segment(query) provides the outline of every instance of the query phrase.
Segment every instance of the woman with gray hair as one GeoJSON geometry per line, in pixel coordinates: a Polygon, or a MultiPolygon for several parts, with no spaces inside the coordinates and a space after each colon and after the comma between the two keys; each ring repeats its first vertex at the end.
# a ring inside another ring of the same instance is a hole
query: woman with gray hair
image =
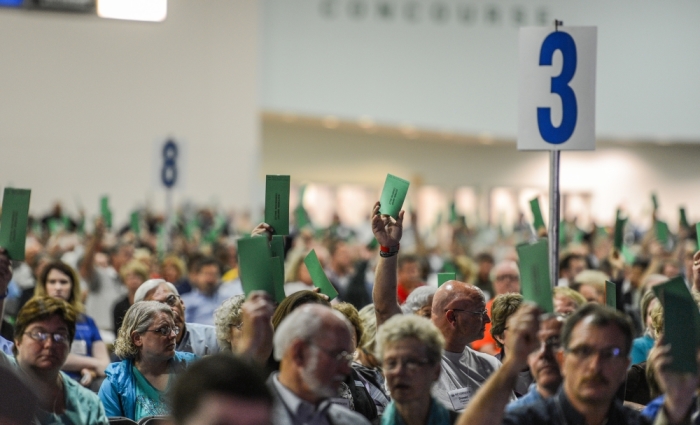
{"type": "Polygon", "coordinates": [[[223,302],[214,312],[214,319],[218,344],[222,351],[229,352],[235,352],[238,339],[241,337],[242,329],[242,309],[245,299],[245,295],[236,295],[223,302]]]}
{"type": "Polygon", "coordinates": [[[135,421],[147,416],[167,415],[170,409],[165,401],[167,391],[175,375],[183,371],[191,362],[197,358],[194,354],[175,351],[176,337],[180,330],[174,323],[174,314],[168,305],[154,301],[141,301],[132,305],[126,313],[115,343],[115,352],[123,361],[111,364],[106,371],[106,378],[103,382],[99,392],[99,397],[104,405],[107,417],[126,417],[135,421]]]}
{"type": "Polygon", "coordinates": [[[430,286],[421,286],[410,293],[405,302],[401,307],[403,314],[415,314],[430,319],[431,315],[433,297],[437,290],[437,288],[430,286]]]}
{"type": "Polygon", "coordinates": [[[381,422],[382,425],[426,425],[449,425],[454,423],[458,414],[449,411],[436,400],[431,397],[431,388],[440,376],[442,351],[444,344],[444,340],[440,332],[430,321],[415,315],[395,315],[384,323],[379,329],[377,336],[377,353],[382,362],[387,385],[393,400],[384,411],[381,422]]]}

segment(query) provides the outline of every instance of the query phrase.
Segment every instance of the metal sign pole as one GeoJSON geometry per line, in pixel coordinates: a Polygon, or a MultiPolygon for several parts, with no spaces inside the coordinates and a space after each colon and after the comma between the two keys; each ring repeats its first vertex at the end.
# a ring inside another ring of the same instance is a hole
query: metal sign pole
{"type": "Polygon", "coordinates": [[[550,202],[549,209],[549,228],[548,232],[549,238],[549,263],[551,283],[552,287],[557,286],[558,278],[559,237],[560,213],[560,192],[559,190],[560,150],[552,150],[550,153],[550,187],[549,198],[550,202]]]}

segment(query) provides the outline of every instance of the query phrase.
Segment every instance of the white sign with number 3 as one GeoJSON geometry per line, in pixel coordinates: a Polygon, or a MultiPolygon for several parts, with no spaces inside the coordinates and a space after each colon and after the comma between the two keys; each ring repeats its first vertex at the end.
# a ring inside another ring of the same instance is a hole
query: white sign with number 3
{"type": "Polygon", "coordinates": [[[519,112],[517,146],[519,150],[595,150],[595,106],[597,27],[568,27],[560,26],[557,31],[553,28],[521,28],[519,35],[519,112]]]}

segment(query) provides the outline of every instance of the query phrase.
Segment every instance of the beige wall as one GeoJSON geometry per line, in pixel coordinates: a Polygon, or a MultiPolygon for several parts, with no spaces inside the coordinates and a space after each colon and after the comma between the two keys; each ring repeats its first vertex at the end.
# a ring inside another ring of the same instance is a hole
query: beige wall
{"type": "Polygon", "coordinates": [[[77,197],[90,213],[96,213],[100,194],[109,193],[117,220],[124,220],[132,207],[147,201],[162,210],[165,196],[153,183],[153,143],[171,134],[188,142],[186,187],[175,195],[176,201],[189,198],[201,203],[217,199],[224,206],[247,206],[250,202],[253,175],[258,175],[256,158],[259,154],[259,122],[257,104],[259,6],[257,0],[170,0],[167,20],[162,23],[126,22],[72,14],[0,10],[0,147],[0,185],[32,188],[32,212],[42,212],[56,199],[61,199],[68,210],[75,210],[77,197]]]}

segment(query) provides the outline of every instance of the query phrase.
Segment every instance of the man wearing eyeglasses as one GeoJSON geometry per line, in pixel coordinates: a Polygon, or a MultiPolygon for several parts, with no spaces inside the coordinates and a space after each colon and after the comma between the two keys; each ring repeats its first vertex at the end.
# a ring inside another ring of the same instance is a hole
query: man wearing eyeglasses
{"type": "Polygon", "coordinates": [[[185,323],[185,313],[186,307],[183,301],[180,297],[176,288],[173,284],[161,279],[152,279],[143,283],[138,289],[134,298],[134,302],[145,301],[156,301],[167,304],[173,311],[175,325],[181,329],[176,340],[176,351],[193,353],[199,356],[209,355],[218,353],[220,349],[217,343],[216,332],[216,328],[212,326],[195,323],[185,323]]]}
{"type": "MultiPolygon", "coordinates": [[[[636,411],[623,406],[614,396],[625,379],[633,333],[629,318],[614,310],[598,304],[587,304],[567,319],[562,332],[562,348],[556,353],[563,377],[563,383],[555,395],[532,404],[503,412],[507,397],[528,355],[538,347],[539,311],[532,305],[524,305],[508,322],[511,330],[507,336],[514,348],[501,369],[490,378],[462,415],[458,423],[462,425],[481,425],[497,423],[509,424],[578,424],[597,425],[608,424],[633,425],[651,423],[636,411]]],[[[668,418],[684,417],[688,406],[681,403],[676,404],[672,401],[664,406],[667,414],[665,423],[672,423],[668,418]]]]}
{"type": "MultiPolygon", "coordinates": [[[[445,283],[438,289],[433,298],[431,317],[432,322],[441,332],[445,340],[444,350],[441,362],[441,375],[432,390],[432,396],[447,408],[456,411],[462,411],[487,378],[500,367],[500,362],[494,357],[471,349],[468,344],[483,338],[486,325],[491,322],[487,312],[484,294],[478,287],[454,280],[445,283]]],[[[372,214],[372,230],[380,246],[380,256],[377,267],[373,295],[378,327],[394,315],[402,313],[397,298],[397,263],[404,211],[400,212],[397,219],[379,213],[380,205],[378,201],[374,206],[372,214]]]]}
{"type": "Polygon", "coordinates": [[[348,424],[369,425],[369,421],[361,415],[332,401],[337,396],[342,383],[351,372],[351,365],[353,348],[351,325],[342,314],[325,306],[309,303],[298,308],[291,313],[281,322],[274,335],[274,357],[280,362],[280,371],[270,376],[268,386],[275,397],[276,401],[273,411],[273,423],[280,425],[306,424],[311,425],[343,425],[348,424]]]}

